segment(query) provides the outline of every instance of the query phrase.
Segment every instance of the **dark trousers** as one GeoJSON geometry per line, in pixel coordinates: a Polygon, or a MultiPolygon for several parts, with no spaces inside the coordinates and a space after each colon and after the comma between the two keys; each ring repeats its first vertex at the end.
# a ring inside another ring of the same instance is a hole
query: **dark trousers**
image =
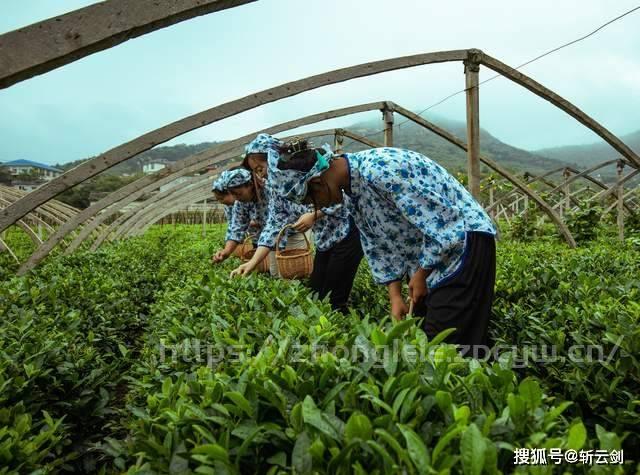
{"type": "Polygon", "coordinates": [[[316,251],[313,270],[310,279],[310,285],[313,290],[318,293],[319,298],[323,298],[330,293],[330,302],[333,309],[346,313],[348,309],[348,301],[359,264],[363,256],[359,233],[356,227],[352,225],[349,234],[340,242],[327,251],[316,251]]]}
{"type": "Polygon", "coordinates": [[[496,258],[495,239],[491,234],[472,232],[467,235],[468,242],[462,266],[457,272],[436,288],[430,289],[425,299],[414,307],[414,316],[424,317],[423,327],[430,339],[447,328],[457,328],[447,339],[447,342],[462,345],[489,345],[488,329],[494,292],[496,268],[496,258]]]}

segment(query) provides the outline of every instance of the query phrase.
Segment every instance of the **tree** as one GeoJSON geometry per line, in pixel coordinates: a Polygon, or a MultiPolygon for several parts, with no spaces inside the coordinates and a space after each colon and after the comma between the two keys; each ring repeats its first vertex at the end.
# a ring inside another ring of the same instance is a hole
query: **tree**
{"type": "Polygon", "coordinates": [[[0,166],[0,184],[4,184],[8,185],[10,184],[12,180],[12,176],[9,172],[9,170],[4,167],[0,166]]]}

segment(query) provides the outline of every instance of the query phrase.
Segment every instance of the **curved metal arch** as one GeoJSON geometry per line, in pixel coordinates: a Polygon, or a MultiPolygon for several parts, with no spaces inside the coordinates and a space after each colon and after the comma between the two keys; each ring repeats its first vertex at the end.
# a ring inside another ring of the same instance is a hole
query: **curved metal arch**
{"type": "Polygon", "coordinates": [[[209,190],[205,189],[196,189],[178,199],[167,208],[155,208],[151,209],[146,217],[142,221],[135,223],[126,232],[122,237],[125,238],[140,234],[142,227],[148,224],[150,225],[168,214],[167,209],[171,212],[177,211],[181,209],[186,205],[206,199],[210,194],[209,190]]]}
{"type": "MultiPolygon", "coordinates": [[[[564,171],[565,167],[561,167],[546,172],[540,175],[532,175],[527,172],[528,180],[525,182],[528,186],[538,181],[541,181],[548,186],[555,187],[556,184],[550,185],[548,181],[542,181],[547,177],[556,173],[564,171]]],[[[488,212],[492,212],[499,206],[504,204],[507,200],[521,192],[518,190],[510,190],[509,192],[499,198],[491,205],[485,210],[488,212]]]]}
{"type": "Polygon", "coordinates": [[[640,168],[638,168],[626,175],[618,182],[612,186],[598,193],[592,197],[589,201],[601,200],[607,197],[611,194],[615,192],[618,184],[623,184],[636,176],[640,173],[640,168]]]}
{"type": "MultiPolygon", "coordinates": [[[[555,169],[536,176],[530,175],[532,178],[527,182],[528,186],[540,180],[548,186],[552,188],[548,193],[555,193],[562,189],[562,187],[567,185],[580,178],[586,179],[604,189],[608,189],[607,185],[593,177],[589,175],[599,169],[617,162],[619,160],[609,160],[593,166],[583,171],[568,166],[555,169]],[[575,173],[558,185],[552,183],[544,180],[547,176],[564,171],[565,169],[575,173]]],[[[510,198],[519,193],[518,190],[513,190],[501,197],[487,208],[487,212],[494,211],[498,206],[503,204],[510,198]]],[[[629,209],[627,204],[624,205],[629,209]]],[[[629,166],[634,166],[628,163],[629,166]]]]}
{"type": "Polygon", "coordinates": [[[96,157],[81,164],[49,182],[31,193],[29,200],[22,200],[0,212],[0,232],[28,212],[62,192],[88,179],[109,168],[153,147],[186,133],[257,107],[266,104],[307,91],[361,77],[369,76],[374,74],[422,65],[463,60],[467,58],[467,49],[421,54],[379,61],[348,67],[294,81],[237,99],[187,117],[147,133],[131,141],[118,146],[96,157]]]}
{"type": "MultiPolygon", "coordinates": [[[[60,212],[51,202],[47,202],[31,211],[30,214],[37,213],[57,224],[62,224],[71,216],[60,212]]],[[[24,198],[29,193],[7,187],[3,187],[1,191],[7,196],[13,199],[12,203],[24,198]]]]}
{"type": "MultiPolygon", "coordinates": [[[[611,212],[617,205],[617,199],[613,204],[606,208],[603,212],[603,217],[607,214],[611,212]]],[[[633,188],[624,193],[623,195],[623,199],[631,196],[635,193],[637,193],[637,188],[633,188]]],[[[629,212],[632,213],[637,212],[633,209],[630,209],[629,212]]]]}
{"type": "MultiPolygon", "coordinates": [[[[220,151],[225,150],[230,151],[235,146],[239,146],[256,136],[256,132],[212,148],[181,160],[175,164],[152,175],[147,176],[118,190],[102,200],[81,212],[72,220],[64,225],[39,248],[19,270],[19,274],[27,271],[43,259],[57,243],[80,223],[85,221],[110,205],[124,198],[124,202],[131,202],[142,194],[142,189],[155,183],[155,187],[171,181],[178,176],[178,172],[169,173],[173,170],[177,170],[184,174],[198,170],[207,159],[207,154],[214,150],[220,151]]],[[[289,128],[296,128],[317,121],[369,110],[396,107],[399,111],[404,111],[405,115],[410,118],[414,116],[418,122],[448,140],[452,138],[459,147],[461,142],[447,132],[433,125],[396,104],[387,101],[367,104],[322,113],[291,121],[265,130],[269,133],[274,134],[289,128]]],[[[506,177],[517,186],[527,190],[523,184],[515,182],[513,177],[505,170],[499,169],[498,165],[484,159],[484,163],[490,166],[500,174],[506,177]]],[[[220,160],[208,159],[207,164],[212,164],[220,160]]],[[[566,240],[572,246],[572,237],[566,240]]],[[[566,232],[560,231],[565,236],[568,231],[565,226],[566,232]]],[[[531,189],[526,192],[535,194],[531,189]]],[[[538,197],[537,202],[543,201],[538,197]]],[[[86,238],[90,231],[82,238],[86,238]]]]}
{"type": "Polygon", "coordinates": [[[204,188],[210,188],[210,176],[205,176],[198,179],[183,187],[179,186],[175,189],[167,190],[159,200],[148,200],[143,203],[120,221],[116,220],[95,240],[90,250],[96,249],[105,239],[115,240],[131,228],[138,220],[142,218],[156,207],[161,207],[171,202],[196,190],[200,191],[204,188]],[[113,234],[112,238],[108,237],[113,234]]]}
{"type": "Polygon", "coordinates": [[[16,255],[8,244],[0,237],[0,252],[6,250],[9,254],[15,261],[20,266],[20,262],[16,255]]]}
{"type": "MultiPolygon", "coordinates": [[[[42,241],[36,232],[22,219],[16,222],[15,225],[24,231],[28,235],[30,239],[36,246],[41,245],[42,241]]],[[[9,202],[1,198],[0,198],[0,202],[9,202]]]]}
{"type": "MultiPolygon", "coordinates": [[[[550,193],[554,193],[562,189],[562,187],[566,186],[578,178],[582,178],[587,180],[592,183],[604,190],[610,188],[603,182],[593,177],[588,173],[581,172],[573,167],[567,167],[566,169],[575,174],[569,177],[562,183],[548,192],[550,193]]],[[[624,206],[630,211],[631,209],[625,201],[624,206]]],[[[605,163],[610,164],[612,162],[617,162],[617,160],[613,160],[605,163]]],[[[602,167],[607,165],[603,165],[596,168],[596,170],[602,167]]]]}
{"type": "MultiPolygon", "coordinates": [[[[109,240],[114,240],[123,235],[126,237],[133,234],[150,219],[155,220],[160,219],[155,217],[159,212],[162,213],[163,207],[167,204],[173,204],[178,198],[183,205],[185,199],[189,201],[191,195],[199,193],[201,189],[189,190],[189,195],[175,188],[171,190],[166,190],[170,193],[161,201],[142,206],[135,210],[135,215],[129,218],[127,222],[123,224],[109,240]]],[[[327,129],[318,131],[296,134],[295,137],[303,137],[310,138],[320,136],[334,135],[337,133],[344,133],[355,140],[378,147],[380,145],[374,142],[370,142],[365,138],[359,135],[343,129],[327,129]]],[[[207,180],[197,185],[206,191],[205,196],[210,196],[209,183],[207,180]]],[[[92,245],[92,249],[96,248],[106,239],[106,233],[100,239],[92,245]]],[[[235,165],[236,163],[230,163],[219,171],[235,165]]],[[[294,137],[294,135],[287,137],[283,137],[283,141],[294,137]]]]}
{"type": "MultiPolygon", "coordinates": [[[[128,221],[120,224],[121,228],[116,230],[112,239],[116,239],[121,235],[126,234],[129,228],[135,226],[135,222],[142,218],[148,211],[150,207],[162,207],[176,199],[183,194],[184,191],[174,188],[165,193],[161,200],[149,200],[129,216],[128,221]]],[[[326,129],[312,132],[297,134],[295,136],[300,137],[311,138],[319,136],[335,135],[339,129],[326,129]]],[[[200,180],[195,186],[209,187],[210,179],[215,175],[209,175],[206,180],[200,180]]],[[[217,170],[221,172],[237,164],[233,162],[217,170]]],[[[283,137],[283,140],[288,140],[294,136],[283,137]]],[[[355,137],[359,137],[357,134],[351,134],[355,137]]]]}
{"type": "Polygon", "coordinates": [[[43,74],[92,54],[115,46],[128,40],[178,23],[199,16],[249,3],[256,0],[175,0],[160,2],[156,0],[107,0],[0,35],[0,90],[37,75],[43,74]]]}
{"type": "MultiPolygon", "coordinates": [[[[495,163],[489,160],[484,157],[480,157],[481,161],[501,175],[508,179],[516,186],[522,189],[535,201],[552,220],[556,225],[571,247],[577,246],[573,237],[563,221],[547,203],[534,192],[521,183],[495,163]]],[[[394,103],[388,102],[387,105],[391,110],[400,114],[437,134],[443,138],[466,151],[466,144],[451,134],[409,111],[394,103]]],[[[352,133],[344,129],[337,129],[335,133],[345,136],[350,136],[356,140],[361,139],[365,139],[368,146],[379,147],[383,145],[352,133]]]]}
{"type": "MultiPolygon", "coordinates": [[[[168,183],[189,173],[196,172],[205,166],[220,162],[239,154],[243,152],[242,145],[255,137],[258,132],[241,137],[233,141],[238,146],[224,154],[224,158],[214,156],[204,158],[185,168],[182,161],[178,161],[171,168],[176,171],[155,184],[151,183],[137,190],[135,195],[131,195],[116,203],[105,213],[98,215],[95,220],[88,224],[89,230],[83,229],[69,247],[69,252],[74,251],[95,227],[110,216],[116,213],[139,196],[152,191],[164,184],[168,183]]],[[[265,130],[265,132],[273,134],[286,130],[296,128],[329,119],[383,108],[386,102],[374,102],[355,106],[323,112],[280,124],[265,130]]],[[[222,145],[216,145],[200,153],[209,152],[213,153],[221,149],[222,145]]],[[[192,161],[192,157],[196,158],[197,154],[183,160],[192,161]]],[[[230,142],[224,144],[225,148],[230,142]]]]}
{"type": "Polygon", "coordinates": [[[629,147],[611,132],[571,103],[565,99],[521,72],[478,50],[478,58],[477,62],[489,68],[502,75],[548,101],[568,114],[594,132],[621,154],[625,158],[640,168],[640,157],[629,147]]]}
{"type": "MultiPolygon", "coordinates": [[[[161,210],[159,214],[155,215],[152,219],[148,219],[145,224],[136,229],[134,234],[135,236],[143,234],[149,227],[159,220],[168,215],[174,212],[179,210],[185,203],[175,204],[173,207],[167,209],[161,210]]],[[[191,203],[203,200],[209,194],[205,192],[201,197],[202,198],[190,202],[193,202],[191,203]]]]}
{"type": "MultiPolygon", "coordinates": [[[[78,209],[58,200],[50,200],[42,206],[50,206],[52,210],[54,210],[65,216],[70,216],[75,214],[79,211],[78,209]]],[[[0,191],[11,195],[18,198],[22,198],[28,195],[30,193],[25,191],[3,185],[0,185],[0,191]]]]}
{"type": "MultiPolygon", "coordinates": [[[[570,198],[573,203],[576,204],[572,210],[579,209],[582,203],[578,200],[577,196],[585,192],[586,191],[590,191],[590,187],[584,187],[577,190],[571,192],[569,195],[570,198]]],[[[563,200],[561,200],[553,205],[554,210],[555,209],[559,209],[558,208],[564,205],[563,200]]]]}
{"type": "MultiPolygon", "coordinates": [[[[174,190],[172,189],[157,193],[148,200],[140,203],[140,205],[124,213],[108,226],[104,228],[100,234],[95,238],[101,243],[113,230],[119,228],[120,225],[138,212],[143,206],[147,206],[147,202],[155,202],[169,195],[174,190]]],[[[67,248],[64,253],[66,255],[70,254],[83,240],[82,235],[87,236],[94,228],[87,225],[82,230],[73,242],[67,248]],[[73,246],[78,242],[77,246],[73,246]]],[[[195,177],[191,177],[193,178],[184,183],[187,186],[191,186],[194,182],[195,177]]]]}
{"type": "MultiPolygon", "coordinates": [[[[253,139],[258,133],[263,132],[274,134],[287,130],[304,126],[320,121],[383,108],[385,102],[374,102],[356,106],[348,107],[311,115],[248,134],[234,140],[220,144],[178,161],[163,169],[153,174],[147,175],[113,192],[84,210],[80,211],[74,218],[65,223],[36,250],[19,270],[18,274],[24,273],[35,266],[48,255],[50,251],[70,233],[81,224],[92,218],[100,220],[106,219],[100,212],[119,202],[114,209],[118,210],[122,207],[140,197],[147,191],[171,182],[176,178],[197,171],[206,165],[214,163],[210,158],[211,154],[227,152],[230,159],[236,152],[231,152],[236,148],[253,139]]],[[[93,221],[87,225],[93,226],[93,221]]]]}
{"type": "Polygon", "coordinates": [[[564,111],[600,136],[626,158],[640,167],[640,158],[624,143],[600,124],[571,103],[527,76],[479,50],[471,49],[427,53],[367,63],[340,69],[284,84],[232,101],[193,115],[145,134],[131,141],[110,150],[78,166],[33,192],[28,200],[20,200],[4,210],[0,211],[0,232],[36,207],[64,191],[121,162],[155,146],[190,131],[267,103],[271,102],[324,86],[384,72],[422,65],[454,61],[465,61],[484,65],[522,86],[564,111]]]}

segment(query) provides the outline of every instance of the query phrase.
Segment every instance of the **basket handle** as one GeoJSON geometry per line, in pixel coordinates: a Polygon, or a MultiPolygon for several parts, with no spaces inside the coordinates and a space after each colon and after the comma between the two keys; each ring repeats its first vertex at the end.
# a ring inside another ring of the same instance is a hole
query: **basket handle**
{"type": "Polygon", "coordinates": [[[247,233],[245,240],[243,242],[243,246],[246,245],[249,240],[255,237],[255,234],[251,234],[247,233]]]}
{"type": "MultiPolygon", "coordinates": [[[[280,252],[279,244],[283,235],[283,234],[287,228],[293,228],[292,224],[287,224],[282,228],[277,237],[275,245],[276,256],[281,255],[281,250],[280,252]]],[[[303,235],[306,245],[308,252],[311,248],[311,245],[305,233],[300,233],[303,235]]]]}

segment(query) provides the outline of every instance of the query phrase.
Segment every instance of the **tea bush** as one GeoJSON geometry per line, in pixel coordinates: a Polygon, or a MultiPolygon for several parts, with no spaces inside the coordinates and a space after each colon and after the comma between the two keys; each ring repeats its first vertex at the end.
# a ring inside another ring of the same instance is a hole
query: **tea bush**
{"type": "Polygon", "coordinates": [[[257,274],[248,279],[228,279],[233,260],[213,269],[208,259],[223,239],[223,227],[211,227],[205,240],[199,227],[179,226],[153,229],[143,237],[107,246],[96,252],[54,257],[26,277],[5,279],[0,286],[0,473],[283,473],[555,473],[552,466],[514,467],[514,448],[625,449],[625,466],[566,465],[561,468],[581,473],[622,473],[635,469],[633,449],[640,446],[638,431],[640,281],[636,267],[640,259],[640,241],[632,237],[624,243],[600,239],[575,250],[548,239],[543,242],[501,241],[498,246],[498,275],[492,330],[497,358],[461,358],[453,346],[440,344],[446,333],[430,342],[414,319],[393,323],[387,315],[386,289],[372,284],[367,267],[362,264],[354,288],[350,315],[333,313],[327,301],[317,301],[303,283],[274,280],[257,274]]]}

